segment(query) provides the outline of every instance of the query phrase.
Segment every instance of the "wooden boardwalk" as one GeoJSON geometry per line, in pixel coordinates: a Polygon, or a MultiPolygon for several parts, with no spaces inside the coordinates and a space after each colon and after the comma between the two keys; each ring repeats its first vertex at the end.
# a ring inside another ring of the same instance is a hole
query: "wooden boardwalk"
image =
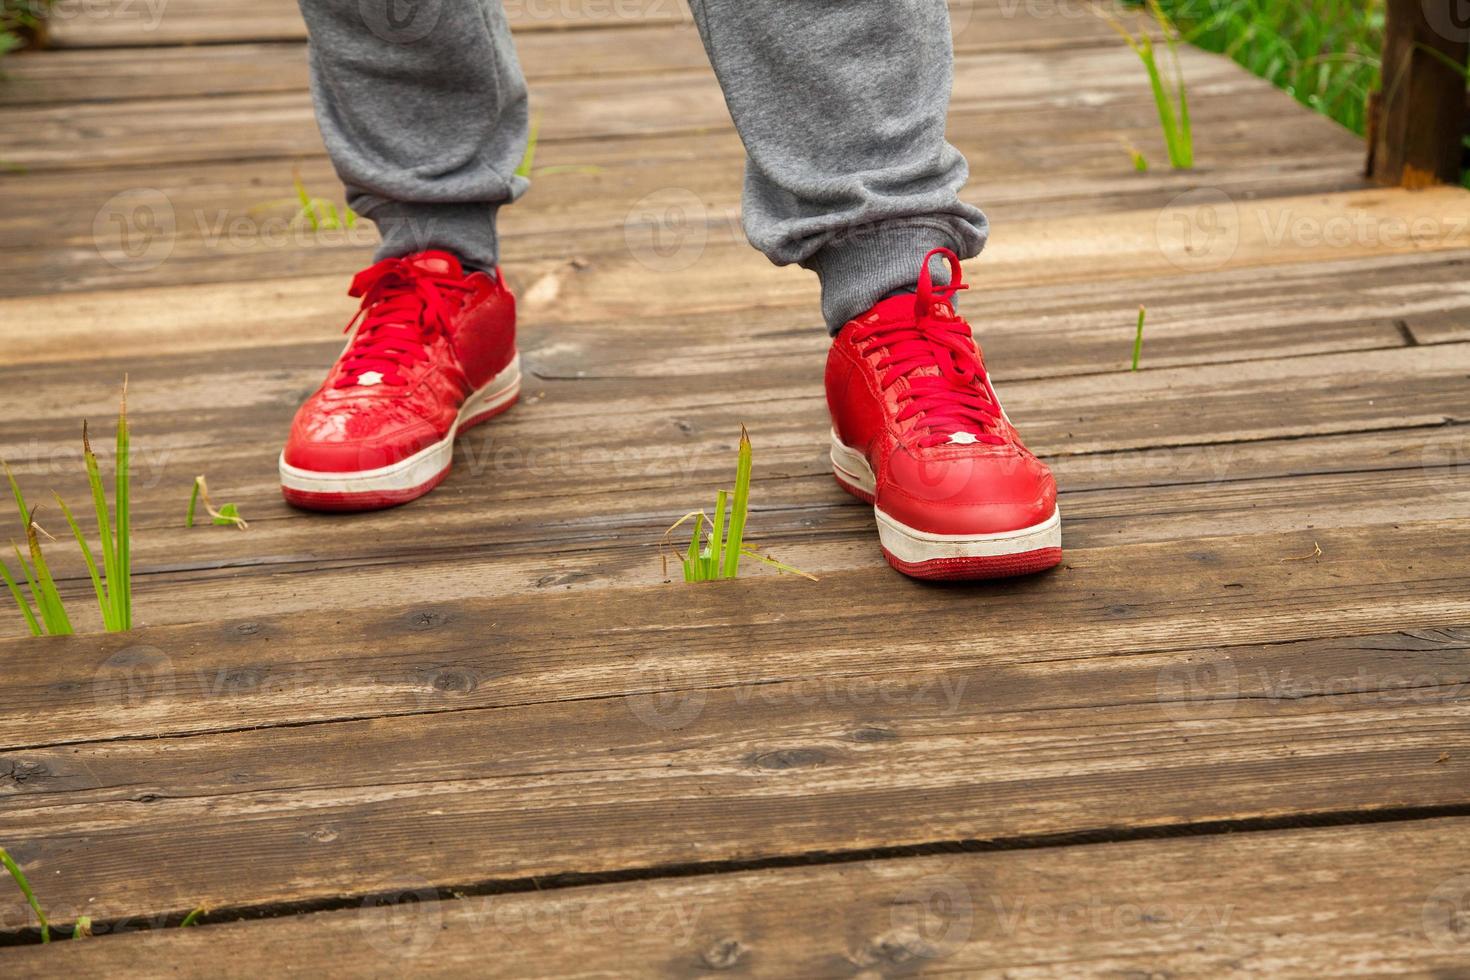
{"type": "MultiPolygon", "coordinates": [[[[901,579],[881,561],[870,514],[830,479],[814,281],[766,263],[738,235],[740,148],[688,17],[674,1],[509,3],[541,126],[534,191],[503,217],[507,273],[522,296],[526,399],[512,414],[462,439],[451,478],[422,502],[373,516],[311,517],[280,502],[275,459],[291,415],[340,345],[348,275],[369,260],[371,234],[290,229],[293,173],[316,195],[341,199],[309,111],[302,26],[292,0],[115,0],[64,6],[51,51],[8,59],[0,97],[0,449],[33,499],[86,499],[77,451],[81,418],[108,421],[127,373],[135,450],[136,633],[33,640],[0,615],[0,832],[58,925],[89,915],[99,938],[43,948],[18,891],[0,886],[0,976],[373,974],[880,976],[1470,975],[1470,193],[1448,188],[1412,193],[1364,185],[1361,142],[1223,58],[1186,50],[1199,168],[1169,172],[1143,70],[1103,21],[1070,4],[955,3],[957,65],[952,130],[996,230],[966,302],[1013,417],[1059,476],[1068,558],[1053,574],[998,585],[932,586],[901,579]],[[657,547],[664,527],[729,482],[741,422],[757,446],[751,535],[820,583],[767,574],[695,587],[665,581],[657,547]],[[251,520],[249,531],[180,526],[196,473],[251,520]],[[1142,372],[1126,371],[1138,305],[1149,308],[1142,372]],[[210,910],[200,928],[167,930],[197,905],[210,910]],[[1134,173],[1129,145],[1156,166],[1134,173]]],[[[53,546],[77,609],[90,592],[78,556],[53,546]]]]}

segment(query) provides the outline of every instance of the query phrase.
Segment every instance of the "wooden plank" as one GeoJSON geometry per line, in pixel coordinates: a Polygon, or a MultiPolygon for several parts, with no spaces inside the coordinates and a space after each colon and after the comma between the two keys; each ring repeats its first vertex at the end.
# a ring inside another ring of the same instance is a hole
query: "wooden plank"
{"type": "MultiPolygon", "coordinates": [[[[0,132],[10,165],[23,168],[76,169],[301,156],[320,153],[320,140],[306,92],[292,92],[133,101],[116,105],[20,106],[0,116],[0,132]],[[161,113],[172,121],[168,128],[155,125],[161,113]]],[[[532,96],[543,142],[578,137],[620,138],[731,127],[723,96],[711,73],[703,69],[672,85],[670,76],[625,76],[608,79],[553,79],[536,86],[532,96]]],[[[1127,47],[1115,46],[1048,52],[999,52],[958,56],[952,106],[959,111],[981,108],[1021,112],[1082,103],[1098,111],[1118,103],[1151,101],[1147,81],[1127,47]]],[[[1192,84],[1221,98],[1270,87],[1224,58],[1187,48],[1181,60],[1192,84]]]]}
{"type": "MultiPolygon", "coordinates": [[[[317,600],[280,573],[310,571],[337,588],[388,586],[398,574],[446,598],[511,593],[562,580],[584,588],[660,581],[656,546],[664,527],[728,476],[732,434],[742,420],[755,431],[760,449],[753,534],[799,566],[820,573],[875,564],[869,516],[831,485],[825,459],[825,414],[819,397],[820,337],[812,338],[778,358],[730,364],[727,377],[686,374],[695,391],[674,423],[666,406],[646,398],[648,375],[623,375],[593,346],[585,350],[610,376],[542,378],[519,410],[461,442],[458,468],[440,491],[409,508],[339,521],[339,527],[372,527],[372,537],[319,534],[319,520],[288,508],[279,499],[273,462],[294,406],[329,353],[306,359],[288,351],[248,373],[235,361],[170,363],[132,370],[139,619],[152,624],[209,619],[228,608],[307,609],[317,600]],[[189,483],[201,471],[255,522],[251,532],[183,529],[178,522],[189,483]],[[433,542],[402,548],[425,524],[436,528],[433,542]],[[168,381],[172,377],[197,378],[187,391],[168,381]],[[564,574],[547,576],[553,555],[564,574]]],[[[1225,378],[1215,366],[1006,382],[1007,403],[1037,450],[1054,462],[1063,488],[1070,546],[1215,533],[1458,515],[1463,498],[1445,498],[1467,453],[1463,429],[1440,424],[1463,416],[1460,396],[1470,348],[1414,348],[1236,363],[1225,378]],[[1353,440],[1299,445],[1278,464],[1242,455],[1242,442],[1392,429],[1391,445],[1374,457],[1353,440]],[[1343,472],[1337,456],[1355,461],[1346,478],[1301,481],[1296,487],[1242,482],[1343,472]],[[1136,489],[1148,476],[1175,489],[1138,498],[1136,489]],[[1268,512],[1255,507],[1259,492],[1278,501],[1268,512]],[[1391,479],[1375,470],[1404,470],[1391,479]]],[[[87,496],[75,447],[79,412],[109,413],[113,386],[82,376],[69,389],[41,376],[55,425],[16,425],[0,445],[32,499],[45,500],[53,488],[74,501],[87,496]]],[[[82,603],[87,586],[76,553],[58,546],[51,563],[82,603]]],[[[1055,342],[1017,321],[1017,334],[1043,346],[1055,342]]],[[[13,635],[20,621],[0,624],[13,635]]]]}
{"type": "MultiPolygon", "coordinates": [[[[1422,326],[1470,318],[1470,251],[1393,256],[1055,287],[978,290],[964,302],[985,304],[975,326],[996,382],[1114,372],[1129,366],[1135,306],[1146,305],[1150,319],[1141,363],[1143,370],[1386,347],[1403,342],[1399,321],[1418,332],[1422,326]]],[[[154,347],[153,337],[141,330],[129,339],[131,356],[31,363],[17,358],[0,368],[0,445],[68,440],[82,417],[103,418],[113,409],[113,389],[124,370],[135,378],[135,416],[145,428],[156,408],[148,392],[181,377],[198,377],[200,385],[173,385],[168,396],[177,429],[218,430],[248,406],[265,401],[285,410],[335,354],[341,327],[351,315],[351,301],[342,297],[339,318],[324,310],[317,319],[296,316],[292,302],[240,304],[234,330],[209,330],[225,322],[202,319],[197,340],[235,351],[229,359],[154,347]],[[250,397],[221,404],[218,386],[225,386],[250,397]],[[44,387],[45,399],[25,395],[22,377],[44,387]],[[232,347],[243,341],[260,341],[252,348],[232,347]]],[[[709,374],[711,363],[752,382],[773,363],[796,358],[818,372],[827,342],[809,300],[795,306],[703,315],[696,331],[683,313],[626,320],[602,319],[557,321],[548,309],[521,324],[520,349],[535,377],[552,382],[593,378],[660,379],[709,374]]],[[[184,294],[197,311],[206,291],[184,294]]]]}
{"type": "MultiPolygon", "coordinates": [[[[257,41],[305,41],[305,26],[294,0],[263,0],[257,3],[198,0],[89,0],[88,4],[58,3],[51,19],[51,42],[60,48],[142,46],[157,49],[164,45],[245,43],[257,41]]],[[[951,0],[951,20],[957,46],[965,50],[1019,46],[1070,46],[1114,35],[1104,20],[1083,7],[1056,15],[1054,10],[1025,8],[1013,0],[951,0]]],[[[689,38],[696,35],[686,4],[677,0],[510,0],[503,5],[519,45],[530,42],[539,32],[554,31],[572,37],[654,26],[681,29],[689,38]]],[[[1135,30],[1146,28],[1146,20],[1118,12],[1135,30]]],[[[638,43],[630,38],[621,42],[632,49],[638,43]]]]}
{"type": "MultiPolygon", "coordinates": [[[[231,615],[217,604],[211,623],[156,627],[145,634],[0,640],[10,667],[0,682],[10,708],[0,720],[0,746],[15,747],[513,705],[636,694],[681,678],[683,686],[845,675],[1066,660],[1108,654],[1344,636],[1470,621],[1457,552],[1465,543],[1465,522],[1452,520],[1215,537],[1073,549],[1061,573],[975,589],[932,590],[900,578],[874,558],[858,569],[829,573],[817,584],[757,576],[737,587],[614,586],[568,591],[558,583],[442,602],[426,572],[451,581],[454,565],[402,567],[393,586],[359,583],[317,593],[310,611],[288,615],[248,603],[231,615]],[[977,594],[984,610],[1004,608],[1005,630],[977,629],[977,594]],[[137,671],[144,693],[132,703],[111,684],[137,671]],[[1282,561],[1313,552],[1314,539],[1325,554],[1316,560],[1282,561]],[[148,686],[154,661],[167,684],[148,686]],[[931,623],[924,634],[905,631],[912,620],[931,623]]],[[[548,573],[576,572],[558,556],[548,573]]]]}
{"type": "MultiPolygon", "coordinates": [[[[249,729],[167,740],[135,739],[8,752],[10,771],[21,773],[7,806],[7,844],[60,908],[86,908],[99,920],[167,914],[194,906],[244,910],[397,890],[406,879],[449,890],[572,872],[587,874],[921,845],[939,841],[1019,842],[1138,829],[1372,815],[1376,811],[1461,809],[1470,804],[1470,629],[1434,629],[1424,599],[1465,612],[1468,603],[1449,548],[1427,546],[1430,529],[1402,528],[1394,539],[1361,531],[1329,536],[1321,565],[1283,574],[1274,554],[1264,559],[1325,615],[1312,617],[1273,594],[1270,616],[1282,629],[1266,643],[1245,644],[1264,575],[1235,561],[1274,542],[1196,541],[1194,561],[1175,550],[1170,564],[1132,566],[1135,583],[1149,566],[1169,582],[1162,606],[1145,610],[1142,583],[1119,614],[1091,594],[1089,617],[1054,602],[1048,649],[1024,653],[1012,646],[1037,587],[1008,595],[1006,627],[975,643],[972,591],[946,595],[940,615],[920,588],[873,589],[869,579],[842,597],[827,590],[821,610],[782,598],[757,613],[761,590],[702,589],[731,603],[648,619],[649,601],[606,601],[567,624],[568,605],[541,600],[532,615],[557,619],[551,632],[502,603],[490,637],[483,621],[428,630],[500,648],[641,693],[589,698],[588,685],[534,678],[535,704],[472,712],[477,690],[513,682],[501,671],[474,686],[464,659],[436,679],[459,695],[452,710],[406,717],[265,729],[249,705],[309,696],[266,666],[212,677],[216,728],[242,719],[249,729]],[[1407,597],[1392,614],[1413,630],[1359,635],[1327,613],[1381,593],[1385,554],[1414,555],[1416,580],[1396,583],[1407,597]],[[1118,623],[1192,649],[1124,656],[1135,643],[1112,643],[1118,623]],[[806,622],[838,641],[841,664],[818,669],[806,622]],[[1211,648],[1213,628],[1191,629],[1199,603],[1213,604],[1232,646],[1211,648]],[[897,623],[888,590],[919,606],[903,622],[926,622],[922,640],[897,623]],[[779,660],[753,641],[774,625],[795,655],[779,660]],[[1285,640],[1325,623],[1336,637],[1293,644],[1285,640]],[[1218,589],[1219,563],[1244,578],[1241,589],[1218,589]],[[1186,599],[1177,588],[1181,570],[1205,577],[1186,599]],[[765,655],[744,660],[731,646],[765,655]],[[932,664],[974,658],[974,666],[932,664]]],[[[151,698],[168,681],[185,688],[196,651],[161,641],[112,660],[45,717],[49,732],[61,717],[164,716],[173,697],[151,698]]],[[[209,643],[255,659],[281,639],[263,631],[233,644],[216,631],[209,643]]],[[[0,895],[5,922],[22,917],[23,898],[0,895]]],[[[379,634],[364,650],[381,662],[389,634],[379,634]]],[[[1463,555],[1466,533],[1434,525],[1463,555]]],[[[1072,589],[1102,583],[1079,567],[1072,589]]],[[[59,664],[82,650],[58,643],[59,664]]],[[[359,686],[358,674],[337,674],[338,685],[359,686]]],[[[47,667],[48,680],[81,673],[47,667]]]]}
{"type": "Polygon", "coordinates": [[[1369,175],[1381,184],[1414,188],[1441,183],[1460,184],[1464,159],[1466,124],[1466,63],[1470,56],[1470,22],[1453,0],[1387,0],[1385,11],[1381,87],[1370,103],[1369,175]]]}
{"type": "MultiPolygon", "coordinates": [[[[62,49],[16,59],[7,66],[6,84],[0,87],[0,105],[13,106],[292,91],[306,91],[307,79],[305,43],[224,43],[207,46],[153,47],[144,56],[136,48],[62,49]],[[146,58],[146,70],[139,70],[140,58],[146,58]]],[[[654,21],[622,27],[594,27],[573,31],[521,31],[516,38],[517,53],[525,75],[533,83],[555,78],[707,71],[708,61],[694,26],[654,21]]],[[[974,16],[955,20],[953,43],[958,54],[1023,50],[1035,51],[1121,43],[1112,28],[1098,16],[1047,18],[1006,16],[992,3],[974,16]]]]}
{"type": "MultiPolygon", "coordinates": [[[[265,41],[302,41],[307,37],[296,0],[258,0],[254,2],[201,0],[65,0],[56,5],[49,18],[52,43],[59,47],[153,47],[182,44],[212,44],[265,41]]],[[[535,0],[509,0],[504,5],[508,19],[518,34],[540,31],[691,23],[686,6],[678,0],[558,0],[554,3],[535,0]]]]}
{"type": "MultiPolygon", "coordinates": [[[[658,566],[647,553],[670,520],[726,478],[737,424],[749,424],[760,445],[757,505],[770,512],[756,527],[798,546],[815,523],[868,543],[868,521],[827,480],[824,411],[817,386],[823,342],[815,331],[767,361],[730,362],[724,376],[669,367],[693,386],[675,424],[666,405],[645,395],[658,376],[635,370],[625,373],[594,344],[582,351],[609,372],[603,376],[541,376],[514,414],[461,440],[459,466],[442,491],[408,508],[367,517],[387,551],[363,548],[352,536],[319,538],[316,520],[286,507],[279,498],[273,460],[297,400],[328,357],[289,349],[254,367],[205,358],[112,368],[131,373],[140,611],[153,581],[172,594],[167,607],[176,616],[194,616],[205,605],[266,587],[277,602],[287,583],[249,587],[232,576],[248,574],[242,566],[332,562],[373,563],[423,522],[448,525],[435,540],[471,569],[521,552],[527,522],[548,524],[527,561],[538,579],[541,554],[598,547],[625,551],[615,566],[638,581],[656,581],[658,566]],[[178,517],[192,477],[201,471],[256,522],[250,534],[185,531],[178,517]],[[187,602],[177,572],[232,567],[231,578],[197,583],[209,597],[187,602]],[[194,377],[187,389],[168,379],[194,377]]],[[[1464,423],[1460,396],[1470,345],[1435,349],[1419,347],[1233,363],[1228,377],[1213,365],[1024,380],[1002,376],[1009,408],[1037,451],[1057,464],[1064,491],[1137,488],[1144,461],[1120,455],[1129,450],[1157,451],[1174,466],[1172,483],[1193,484],[1336,472],[1329,462],[1339,443],[1289,454],[1286,468],[1238,464],[1236,447],[1247,441],[1464,423]]],[[[31,498],[44,501],[53,489],[74,500],[87,496],[75,447],[82,413],[105,419],[117,390],[93,374],[58,385],[52,373],[32,380],[50,394],[38,417],[0,430],[0,446],[31,498]]],[[[1207,531],[1210,520],[1243,530],[1270,522],[1336,520],[1327,501],[1374,495],[1371,476],[1308,489],[1268,516],[1251,513],[1249,492],[1236,505],[1227,494],[1189,505],[1193,487],[1176,490],[1173,516],[1125,500],[1068,517],[1131,516],[1128,534],[1176,536],[1207,531]]],[[[1373,506],[1342,511],[1355,516],[1421,513],[1420,507],[1456,506],[1425,491],[1455,472],[1465,436],[1453,427],[1400,435],[1399,453],[1350,470],[1409,469],[1403,481],[1383,483],[1373,506]]],[[[1014,336],[1035,361],[1055,338],[1028,333],[1018,319],[1014,336]]],[[[817,570],[873,559],[866,550],[817,555],[817,570]]],[[[81,576],[76,554],[63,547],[52,560],[59,575],[81,576]]],[[[716,342],[703,363],[718,362],[716,342]]],[[[464,574],[461,587],[484,588],[464,574]]],[[[501,571],[505,588],[518,580],[501,571]]]]}
{"type": "MultiPolygon", "coordinates": [[[[1092,216],[1013,223],[994,237],[974,276],[989,290],[1257,270],[1292,264],[1460,252],[1470,246],[1470,191],[1445,188],[1421,192],[1389,190],[1256,200],[1186,193],[1167,209],[1116,213],[1103,222],[1092,216]]],[[[115,350],[123,337],[135,354],[251,346],[313,335],[325,324],[346,323],[353,311],[338,275],[260,279],[252,282],[0,298],[0,330],[11,364],[66,359],[79,347],[115,350]],[[45,332],[18,328],[37,321],[49,324],[45,332]],[[244,329],[253,320],[262,330],[244,329]]],[[[508,278],[522,296],[523,320],[545,324],[603,320],[634,322],[650,316],[728,313],[816,302],[815,282],[807,272],[776,268],[744,244],[712,232],[703,242],[694,237],[678,259],[687,289],[668,291],[669,264],[648,249],[658,226],[652,221],[604,238],[606,252],[578,249],[575,261],[507,259],[508,278]]]]}
{"type": "Polygon", "coordinates": [[[431,894],[409,881],[395,894],[322,914],[233,923],[217,915],[206,928],[133,931],[85,942],[6,950],[6,964],[14,979],[71,976],[154,977],[161,962],[180,973],[249,977],[293,972],[368,975],[390,969],[445,977],[486,971],[517,977],[621,976],[687,977],[725,969],[762,977],[953,973],[974,977],[1114,975],[1219,976],[1243,970],[1268,976],[1456,975],[1464,961],[1463,937],[1453,919],[1470,867],[1470,830],[1462,817],[1371,825],[868,861],[429,901],[431,894]]]}
{"type": "MultiPolygon", "coordinates": [[[[123,167],[79,184],[71,172],[0,182],[0,240],[10,274],[0,285],[0,295],[351,271],[366,262],[378,236],[367,221],[352,231],[313,231],[290,223],[296,212],[292,175],[297,166],[314,194],[341,200],[337,179],[323,157],[295,161],[271,160],[151,169],[144,175],[123,167]]],[[[629,219],[667,205],[697,203],[713,240],[742,244],[737,215],[744,152],[733,132],[618,141],[580,140],[550,143],[539,150],[540,169],[531,194],[502,217],[508,260],[565,253],[570,241],[589,248],[625,247],[629,219]]],[[[1000,235],[1010,222],[1165,207],[1198,184],[1196,174],[1170,171],[1133,172],[1122,150],[1124,144],[1150,148],[1158,137],[1153,106],[1140,102],[1100,116],[1087,107],[1066,107],[1047,114],[1053,136],[1038,134],[1034,122],[1008,113],[956,113],[951,135],[979,175],[964,196],[987,209],[1000,235]]],[[[1313,127],[1282,127],[1272,111],[1277,93],[1264,91],[1235,102],[1210,102],[1196,112],[1195,130],[1210,147],[1211,187],[1232,199],[1326,193],[1364,186],[1352,166],[1361,148],[1322,143],[1313,127]]]]}

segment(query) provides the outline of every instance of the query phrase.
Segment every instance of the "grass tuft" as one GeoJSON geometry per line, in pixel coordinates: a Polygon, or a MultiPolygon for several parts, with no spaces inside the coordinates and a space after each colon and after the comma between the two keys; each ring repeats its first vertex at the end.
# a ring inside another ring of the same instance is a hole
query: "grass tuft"
{"type": "MultiPolygon", "coordinates": [[[[1186,86],[1178,55],[1179,34],[1156,0],[1147,0],[1147,8],[1162,32],[1172,70],[1172,77],[1167,79],[1161,69],[1153,39],[1146,30],[1135,36],[1113,13],[1104,14],[1105,19],[1126,42],[1144,66],[1154,98],[1171,167],[1175,169],[1191,169],[1193,165],[1193,144],[1186,86]]],[[[1139,169],[1139,156],[1134,156],[1135,169],[1139,169]]]]}
{"type": "Polygon", "coordinates": [[[50,943],[50,933],[49,922],[34,893],[26,877],[12,857],[4,848],[0,846],[0,862],[16,882],[27,902],[38,919],[41,929],[42,943],[50,943]]]}
{"type": "MultiPolygon", "coordinates": [[[[92,449],[87,423],[83,422],[83,454],[102,545],[102,565],[101,570],[73,513],[59,495],[54,495],[82,553],[103,620],[104,629],[111,632],[130,630],[132,623],[130,565],[130,465],[125,378],[118,420],[114,484],[115,520],[110,518],[98,460],[92,449]]],[[[35,521],[35,508],[28,508],[21,490],[7,463],[0,460],[25,529],[28,558],[17,545],[14,550],[31,597],[28,601],[6,564],[0,561],[0,574],[33,635],[66,635],[74,631],[41,546],[41,535],[51,538],[35,521]]]]}
{"type": "Polygon", "coordinates": [[[210,516],[214,525],[221,526],[234,526],[242,530],[248,529],[248,523],[240,516],[237,506],[228,502],[217,510],[211,505],[205,475],[199,475],[195,479],[187,511],[185,526],[189,528],[194,527],[197,504],[202,501],[207,512],[210,516]]]}
{"type": "Polygon", "coordinates": [[[1378,88],[1385,19],[1384,0],[1302,0],[1289,4],[1276,0],[1155,0],[1188,42],[1209,51],[1225,54],[1255,74],[1275,84],[1306,105],[1361,135],[1365,134],[1368,94],[1378,88]]]}
{"type": "MultiPolygon", "coordinates": [[[[740,557],[749,557],[782,571],[816,581],[817,577],[761,554],[744,540],[753,462],[752,444],[743,424],[738,450],[736,483],[733,492],[722,489],[717,492],[715,517],[711,518],[701,510],[689,512],[669,527],[664,536],[666,546],[674,531],[690,520],[694,522],[690,541],[681,558],[686,583],[738,577],[740,557]]],[[[667,575],[667,553],[665,553],[665,575],[667,575]]]]}
{"type": "Polygon", "coordinates": [[[1143,341],[1143,334],[1146,311],[1145,307],[1140,304],[1132,353],[1131,366],[1130,370],[1135,372],[1139,370],[1139,366],[1143,341]]]}

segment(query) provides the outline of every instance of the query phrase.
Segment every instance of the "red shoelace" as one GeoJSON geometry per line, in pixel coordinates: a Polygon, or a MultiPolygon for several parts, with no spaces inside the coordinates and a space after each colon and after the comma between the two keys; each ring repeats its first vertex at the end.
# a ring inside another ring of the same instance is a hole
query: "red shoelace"
{"type": "Polygon", "coordinates": [[[939,248],[926,254],[918,280],[913,318],[858,325],[851,339],[863,349],[887,348],[876,364],[884,391],[903,381],[906,385],[896,398],[901,407],[896,420],[918,419],[915,429],[917,445],[925,448],[955,441],[951,437],[962,432],[974,437],[972,441],[1000,445],[1006,442],[995,430],[1001,414],[1000,406],[992,399],[984,368],[968,324],[953,311],[953,294],[968,287],[963,282],[959,259],[950,249],[939,248]],[[930,276],[929,260],[941,254],[951,266],[951,284],[935,287],[930,276]]]}
{"type": "Polygon", "coordinates": [[[429,359],[427,348],[435,337],[445,332],[460,303],[452,294],[471,291],[474,287],[453,275],[438,276],[403,258],[387,258],[356,274],[348,294],[363,299],[359,310],[343,332],[351,331],[361,320],[361,325],[342,359],[343,373],[335,385],[336,389],[375,384],[406,385],[404,373],[412,364],[429,359]]]}

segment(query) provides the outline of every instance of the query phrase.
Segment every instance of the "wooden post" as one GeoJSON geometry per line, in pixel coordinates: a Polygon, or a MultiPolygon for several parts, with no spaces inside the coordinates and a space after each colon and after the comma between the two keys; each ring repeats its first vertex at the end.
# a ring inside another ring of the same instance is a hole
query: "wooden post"
{"type": "Polygon", "coordinates": [[[1470,3],[1465,0],[1387,0],[1381,89],[1370,102],[1367,174],[1381,184],[1420,188],[1438,182],[1459,183],[1466,108],[1466,76],[1453,66],[1465,66],[1470,55],[1470,3]]]}

